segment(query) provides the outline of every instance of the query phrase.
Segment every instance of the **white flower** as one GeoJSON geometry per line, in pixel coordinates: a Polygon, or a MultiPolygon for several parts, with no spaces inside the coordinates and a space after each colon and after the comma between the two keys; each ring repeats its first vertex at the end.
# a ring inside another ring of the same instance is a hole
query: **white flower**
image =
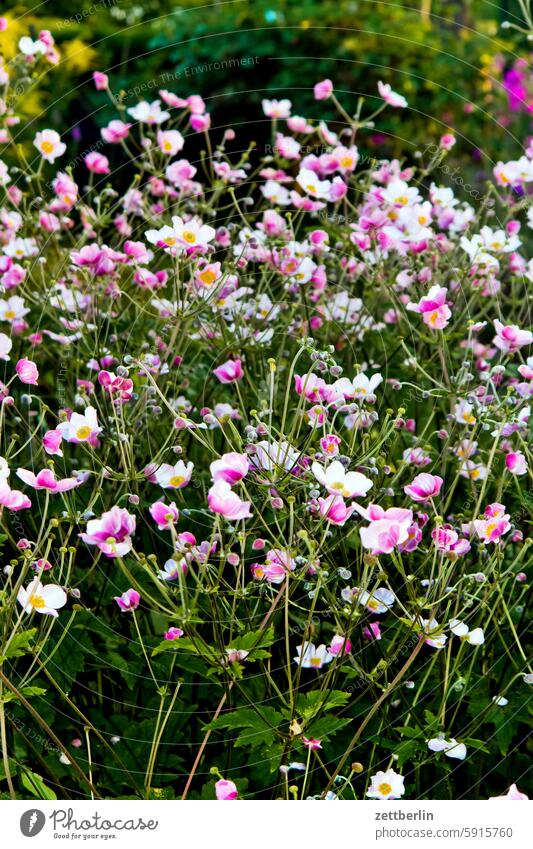
{"type": "Polygon", "coordinates": [[[492,698],[492,700],[495,705],[502,707],[506,706],[508,703],[508,699],[502,696],[497,695],[492,698]]]}
{"type": "Polygon", "coordinates": [[[45,160],[52,163],[66,151],[66,145],[61,140],[60,135],[54,130],[46,129],[37,133],[34,140],[34,145],[39,151],[45,160]]]}
{"type": "Polygon", "coordinates": [[[18,592],[17,599],[26,613],[31,613],[35,611],[41,614],[46,614],[54,617],[58,616],[57,610],[65,605],[67,601],[67,596],[64,590],[60,586],[52,584],[44,585],[40,582],[39,578],[35,578],[25,589],[21,587],[18,592]]]}
{"type": "Polygon", "coordinates": [[[385,772],[379,771],[371,777],[371,783],[367,791],[366,796],[370,798],[379,799],[397,799],[404,795],[405,791],[404,784],[404,778],[392,769],[389,769],[385,772]]]}
{"type": "Polygon", "coordinates": [[[45,44],[39,40],[33,40],[27,36],[19,38],[18,46],[20,51],[26,56],[33,56],[45,54],[47,49],[45,44]]]}
{"type": "Polygon", "coordinates": [[[459,743],[453,738],[446,740],[442,734],[437,737],[426,741],[429,749],[434,752],[444,752],[445,756],[450,758],[462,760],[466,757],[467,751],[465,744],[459,743]]]}
{"type": "Polygon", "coordinates": [[[87,406],[83,414],[73,412],[69,421],[60,423],[57,427],[64,439],[69,442],[77,443],[86,442],[101,432],[102,428],[98,426],[96,409],[91,406],[87,406]]]}
{"type": "Polygon", "coordinates": [[[328,180],[320,180],[316,173],[308,169],[302,168],[296,178],[297,183],[309,194],[315,198],[328,199],[331,186],[331,182],[328,180]]]}
{"type": "Polygon", "coordinates": [[[341,495],[345,498],[363,497],[373,485],[372,481],[364,475],[358,472],[347,472],[341,462],[335,459],[326,469],[316,461],[312,465],[312,471],[315,477],[327,490],[331,495],[341,495]]]}
{"type": "Polygon", "coordinates": [[[296,650],[298,655],[293,660],[303,668],[312,668],[319,669],[324,665],[331,662],[334,656],[328,652],[327,647],[323,644],[316,647],[313,643],[308,642],[304,642],[303,646],[298,646],[296,650]]]}
{"type": "Polygon", "coordinates": [[[256,452],[250,458],[253,465],[270,472],[280,469],[286,471],[290,471],[296,464],[300,456],[300,452],[295,449],[287,441],[275,442],[268,442],[264,440],[256,444],[256,452]]]}
{"type": "Polygon", "coordinates": [[[484,631],[480,628],[476,628],[470,631],[469,626],[457,619],[454,619],[449,622],[449,626],[452,633],[472,645],[482,645],[484,642],[484,631]]]}
{"type": "Polygon", "coordinates": [[[372,613],[378,614],[387,612],[392,607],[396,600],[393,592],[385,588],[378,588],[371,593],[361,590],[358,596],[358,602],[372,613]]]}
{"type": "Polygon", "coordinates": [[[272,118],[279,118],[284,119],[290,117],[292,105],[291,101],[288,99],[276,100],[262,99],[262,105],[263,111],[266,116],[272,118]]]}
{"type": "Polygon", "coordinates": [[[144,101],[139,102],[136,106],[132,107],[127,110],[128,114],[132,116],[136,120],[142,123],[153,124],[161,124],[170,117],[170,113],[166,111],[161,110],[160,101],[156,100],[151,103],[144,101]]]}
{"type": "Polygon", "coordinates": [[[473,413],[473,406],[469,404],[464,400],[461,400],[456,406],[454,412],[454,417],[458,423],[472,425],[476,423],[476,419],[473,413]]]}
{"type": "Polygon", "coordinates": [[[170,464],[161,464],[154,473],[155,480],[161,487],[173,489],[181,488],[187,485],[191,478],[194,465],[191,461],[186,464],[180,459],[174,466],[170,464]]]}

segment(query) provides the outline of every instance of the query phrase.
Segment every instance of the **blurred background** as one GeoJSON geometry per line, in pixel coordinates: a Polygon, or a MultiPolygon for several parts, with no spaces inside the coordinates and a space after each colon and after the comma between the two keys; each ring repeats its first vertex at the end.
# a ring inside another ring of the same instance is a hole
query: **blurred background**
{"type": "Polygon", "coordinates": [[[517,158],[531,129],[533,87],[530,71],[531,46],[526,32],[500,26],[507,20],[527,30],[521,0],[490,2],[483,0],[404,0],[400,3],[371,0],[235,0],[224,2],[157,0],[85,0],[75,5],[67,0],[50,0],[44,4],[8,3],[4,10],[11,25],[0,37],[0,48],[7,60],[16,37],[49,28],[61,53],[61,63],[49,72],[43,85],[25,92],[23,110],[29,119],[46,110],[48,124],[71,136],[69,150],[83,152],[99,135],[99,127],[117,115],[104,92],[96,92],[90,78],[94,69],[109,73],[112,91],[129,106],[142,99],[154,100],[160,87],[184,96],[198,92],[206,99],[215,127],[236,126],[244,143],[266,129],[259,103],[264,96],[292,98],[296,113],[312,118],[332,118],[329,105],[312,101],[312,84],[325,77],[331,78],[346,108],[353,113],[360,95],[368,96],[371,107],[379,103],[375,86],[380,78],[409,99],[409,110],[387,110],[379,120],[379,130],[361,140],[372,156],[385,157],[436,141],[444,131],[453,130],[459,139],[452,157],[482,180],[498,159],[517,158]]]}

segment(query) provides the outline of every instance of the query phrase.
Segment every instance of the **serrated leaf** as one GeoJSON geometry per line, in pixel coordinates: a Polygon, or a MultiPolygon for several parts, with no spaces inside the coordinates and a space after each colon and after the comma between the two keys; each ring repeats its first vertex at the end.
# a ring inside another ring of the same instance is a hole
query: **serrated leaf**
{"type": "Polygon", "coordinates": [[[37,628],[33,628],[26,631],[15,634],[8,646],[5,654],[0,656],[0,661],[10,658],[23,656],[25,654],[29,653],[32,649],[31,643],[37,632],[37,628]]]}

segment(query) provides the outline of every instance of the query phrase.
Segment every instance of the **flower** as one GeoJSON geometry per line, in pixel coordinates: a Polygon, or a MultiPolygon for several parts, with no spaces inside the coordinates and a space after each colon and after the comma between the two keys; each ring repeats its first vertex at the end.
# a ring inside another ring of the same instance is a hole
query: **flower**
{"type": "Polygon", "coordinates": [[[334,657],[326,648],[324,644],[315,647],[314,643],[304,642],[302,646],[297,646],[297,656],[292,660],[303,668],[309,668],[320,669],[324,665],[331,662],[334,657]]]}
{"type": "Polygon", "coordinates": [[[245,477],[249,470],[249,461],[247,455],[234,452],[230,452],[223,455],[220,459],[215,461],[210,464],[210,470],[212,478],[214,482],[221,480],[225,481],[231,485],[235,484],[240,480],[245,477]]]}
{"type": "Polygon", "coordinates": [[[164,639],[170,641],[178,639],[184,634],[184,631],[180,628],[172,626],[164,634],[164,639]]]}
{"type": "Polygon", "coordinates": [[[140,123],[145,123],[151,125],[155,124],[158,125],[162,123],[170,117],[170,113],[161,109],[160,101],[156,100],[151,103],[144,101],[139,102],[136,106],[127,109],[128,114],[140,123]]]}
{"type": "Polygon", "coordinates": [[[415,477],[411,484],[404,487],[404,491],[414,502],[424,502],[438,495],[443,483],[443,479],[439,476],[435,476],[428,473],[421,473],[415,477]]]}
{"type": "Polygon", "coordinates": [[[469,626],[457,619],[454,619],[449,622],[449,626],[452,633],[472,645],[478,646],[483,644],[485,640],[483,630],[480,628],[476,628],[470,631],[469,626]]]}
{"type": "Polygon", "coordinates": [[[321,740],[313,737],[309,738],[305,736],[302,736],[302,742],[305,748],[307,748],[309,751],[314,750],[322,749],[321,740]]]}
{"type": "Polygon", "coordinates": [[[161,152],[167,155],[173,156],[180,152],[184,145],[184,139],[181,133],[177,130],[163,131],[159,130],[157,134],[157,142],[161,152]]]}
{"type": "Polygon", "coordinates": [[[60,447],[62,440],[62,433],[57,429],[52,430],[48,430],[44,435],[42,439],[43,448],[47,454],[52,455],[63,456],[63,452],[60,447]]]}
{"type": "Polygon", "coordinates": [[[339,526],[343,526],[355,510],[355,506],[347,506],[342,496],[331,496],[326,499],[319,498],[318,501],[320,515],[327,521],[339,526]]]}
{"type": "Polygon", "coordinates": [[[109,85],[109,79],[107,75],[103,72],[95,71],[92,75],[93,81],[97,90],[106,90],[109,85]]]}
{"type": "Polygon", "coordinates": [[[31,471],[19,468],[16,474],[23,482],[37,490],[45,489],[53,493],[59,493],[68,491],[82,484],[84,479],[71,477],[60,480],[56,480],[54,472],[50,469],[43,469],[36,475],[31,471]]]}
{"type": "Polygon", "coordinates": [[[361,540],[363,547],[371,550],[373,554],[389,553],[397,546],[403,543],[408,539],[410,527],[412,523],[412,511],[399,508],[390,508],[385,511],[375,505],[370,505],[366,514],[371,520],[370,525],[359,529],[361,540]]]}
{"type": "Polygon", "coordinates": [[[163,488],[178,489],[187,486],[191,479],[194,466],[193,462],[184,463],[181,459],[174,465],[164,463],[157,467],[154,474],[155,482],[163,488]]]}
{"type": "Polygon", "coordinates": [[[27,358],[22,358],[17,363],[15,368],[20,381],[25,384],[32,385],[37,385],[39,373],[36,364],[27,358]]]}
{"type": "Polygon", "coordinates": [[[315,477],[328,491],[332,495],[346,498],[363,497],[373,485],[372,481],[364,475],[358,472],[346,472],[343,465],[340,461],[336,460],[328,465],[325,470],[323,466],[316,462],[312,463],[312,471],[315,477]]]}
{"type": "Polygon", "coordinates": [[[170,530],[179,519],[179,511],[174,502],[167,506],[163,501],[159,501],[152,504],[149,509],[150,514],[157,524],[159,530],[170,530]]]}
{"type": "Polygon", "coordinates": [[[130,588],[121,595],[114,598],[122,612],[134,611],[139,605],[140,601],[140,594],[132,588],[130,588]]]}
{"type": "Polygon", "coordinates": [[[37,133],[34,140],[34,145],[39,151],[45,160],[52,163],[66,151],[66,145],[61,140],[59,134],[54,130],[46,129],[37,133]]]}
{"type": "Polygon", "coordinates": [[[381,631],[380,626],[378,622],[373,622],[366,626],[363,630],[363,635],[365,639],[370,640],[381,640],[381,631]]]}
{"type": "Polygon", "coordinates": [[[430,751],[437,752],[443,752],[447,757],[460,760],[464,760],[467,753],[467,749],[464,743],[459,743],[453,738],[446,740],[442,734],[437,737],[426,741],[430,751]]]}
{"type": "Polygon", "coordinates": [[[24,494],[20,491],[11,489],[7,481],[4,480],[0,482],[0,505],[13,512],[31,507],[31,500],[24,494]]]}
{"type": "Polygon", "coordinates": [[[378,91],[380,95],[389,106],[400,108],[405,108],[408,104],[406,99],[401,95],[393,91],[390,85],[379,81],[378,84],[378,91]]]}
{"type": "Polygon", "coordinates": [[[0,333],[0,360],[7,361],[9,360],[9,354],[12,348],[13,343],[11,339],[4,333],[0,333]]]}
{"type": "Polygon", "coordinates": [[[404,795],[405,791],[404,784],[404,778],[392,769],[385,771],[379,771],[371,777],[371,782],[366,794],[367,797],[377,799],[397,799],[404,795]]]}
{"type": "Polygon", "coordinates": [[[109,162],[106,156],[95,151],[87,154],[84,159],[84,163],[86,167],[90,172],[103,175],[110,173],[109,162]]]}
{"type": "Polygon", "coordinates": [[[325,100],[331,97],[333,90],[333,82],[329,79],[325,79],[315,84],[313,91],[315,100],[325,100]]]}
{"type": "Polygon", "coordinates": [[[104,512],[99,519],[91,519],[87,524],[86,532],[79,535],[82,540],[90,545],[96,545],[108,557],[125,556],[132,548],[131,534],[135,533],[136,518],[125,509],[114,506],[108,511],[104,512]]]}
{"type": "Polygon", "coordinates": [[[332,639],[331,644],[328,648],[329,653],[335,656],[339,655],[343,656],[351,652],[351,644],[349,640],[341,635],[335,634],[332,639]]]}
{"type": "Polygon", "coordinates": [[[513,354],[522,347],[529,345],[533,342],[533,333],[528,330],[523,330],[515,325],[504,325],[497,319],[493,321],[496,331],[496,335],[493,340],[493,344],[504,353],[513,354]]]}
{"type": "Polygon", "coordinates": [[[376,589],[371,593],[364,590],[359,591],[357,597],[358,603],[365,607],[372,613],[377,614],[386,613],[394,604],[396,600],[394,593],[386,588],[381,587],[376,589]]]}
{"type": "Polygon", "coordinates": [[[103,430],[98,425],[96,409],[91,406],[87,406],[83,414],[73,412],[68,421],[60,423],[56,429],[60,436],[68,442],[75,443],[92,442],[95,438],[103,430]]]}
{"type": "Polygon", "coordinates": [[[262,99],[262,105],[263,111],[266,116],[272,118],[279,118],[284,119],[290,117],[291,109],[292,105],[289,99],[276,100],[262,99]]]}
{"type": "Polygon", "coordinates": [[[447,288],[436,285],[431,288],[426,296],[422,297],[418,303],[408,302],[405,309],[422,314],[424,323],[432,329],[436,330],[444,329],[448,324],[451,317],[451,311],[446,303],[447,288]]]}
{"type": "Polygon", "coordinates": [[[208,501],[209,509],[213,512],[222,515],[226,518],[231,521],[248,518],[252,515],[250,509],[251,503],[242,501],[238,495],[232,491],[230,484],[224,480],[218,480],[213,484],[208,493],[208,501]]]}
{"type": "Polygon", "coordinates": [[[38,577],[32,580],[25,590],[22,586],[18,591],[17,600],[23,608],[25,613],[31,613],[35,611],[41,614],[49,615],[58,618],[57,610],[64,606],[67,601],[67,596],[64,590],[60,586],[52,584],[43,585],[38,577]]]}
{"type": "Polygon", "coordinates": [[[241,362],[241,359],[232,360],[230,359],[220,366],[214,369],[213,373],[222,384],[229,384],[242,379],[244,375],[241,362]]]}
{"type": "Polygon", "coordinates": [[[528,470],[527,462],[525,456],[519,451],[517,452],[510,452],[506,455],[505,462],[506,467],[511,474],[520,475],[526,474],[528,470]]]}
{"type": "Polygon", "coordinates": [[[229,780],[221,779],[215,783],[215,791],[217,800],[224,800],[222,801],[234,800],[238,798],[238,791],[235,783],[229,780]]]}
{"type": "Polygon", "coordinates": [[[489,801],[490,800],[504,800],[525,801],[530,799],[526,794],[519,791],[516,784],[512,784],[509,788],[506,794],[502,796],[490,797],[489,801]]]}

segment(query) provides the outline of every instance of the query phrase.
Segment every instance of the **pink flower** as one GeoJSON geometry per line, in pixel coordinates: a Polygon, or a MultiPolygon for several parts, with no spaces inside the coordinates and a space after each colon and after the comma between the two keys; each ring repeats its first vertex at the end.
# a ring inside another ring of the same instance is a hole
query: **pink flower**
{"type": "Polygon", "coordinates": [[[131,587],[120,596],[114,597],[114,598],[122,612],[126,612],[134,610],[139,606],[140,600],[140,594],[131,587]]]}
{"type": "Polygon", "coordinates": [[[512,784],[509,788],[506,794],[502,796],[492,797],[488,800],[503,800],[526,801],[530,799],[526,794],[519,791],[516,784],[512,784]]]}
{"type": "Polygon", "coordinates": [[[456,143],[456,140],[453,134],[447,133],[440,137],[439,145],[442,150],[449,151],[453,148],[456,143]]]}
{"type": "Polygon", "coordinates": [[[320,446],[321,450],[325,455],[330,456],[337,456],[339,453],[339,446],[341,443],[341,438],[335,435],[328,435],[320,438],[320,446]]]}
{"type": "Polygon", "coordinates": [[[211,119],[209,113],[203,114],[191,114],[190,119],[190,125],[192,129],[196,132],[205,132],[210,128],[211,124],[211,119]]]}
{"type": "Polygon", "coordinates": [[[231,521],[248,518],[252,515],[250,509],[250,502],[242,501],[238,495],[232,491],[230,484],[224,480],[217,480],[209,491],[208,496],[209,509],[213,512],[222,515],[226,518],[231,521]]]}
{"type": "Polygon", "coordinates": [[[17,363],[15,368],[20,381],[25,384],[32,385],[37,385],[37,382],[39,374],[36,364],[27,358],[22,358],[17,363]]]}
{"type": "Polygon", "coordinates": [[[451,317],[451,311],[446,303],[447,288],[435,285],[429,290],[428,295],[421,298],[418,304],[412,302],[408,302],[405,309],[422,314],[424,323],[432,329],[444,329],[448,324],[451,317]]]}
{"type": "Polygon", "coordinates": [[[136,518],[125,509],[114,506],[108,511],[103,513],[99,519],[91,519],[87,524],[86,532],[79,535],[82,540],[90,545],[96,545],[107,557],[125,556],[132,548],[131,534],[135,532],[136,518]]]}
{"type": "Polygon", "coordinates": [[[19,468],[16,474],[23,482],[37,490],[41,490],[46,489],[53,493],[58,493],[70,490],[80,485],[84,480],[78,479],[72,477],[61,480],[56,480],[54,472],[50,469],[43,469],[36,475],[31,471],[19,468]]]}
{"type": "Polygon", "coordinates": [[[404,487],[404,491],[414,502],[424,502],[438,495],[442,486],[443,480],[440,476],[435,476],[428,473],[421,473],[415,477],[411,484],[404,487]]]}
{"type": "Polygon", "coordinates": [[[343,526],[355,510],[354,506],[347,506],[342,496],[331,496],[325,499],[321,498],[318,499],[319,511],[322,517],[327,521],[339,526],[343,526]]]}
{"type": "Polygon", "coordinates": [[[132,125],[119,120],[112,120],[107,126],[101,129],[101,133],[103,140],[109,143],[118,143],[129,135],[129,131],[132,125]]]}
{"type": "Polygon", "coordinates": [[[151,505],[149,512],[160,530],[170,530],[179,519],[179,511],[174,502],[167,506],[163,501],[158,501],[151,505]]]}
{"type": "Polygon", "coordinates": [[[325,79],[315,84],[314,89],[314,98],[319,101],[328,99],[331,95],[333,91],[333,82],[329,79],[325,79]]]}
{"type": "Polygon", "coordinates": [[[506,455],[505,464],[508,471],[515,475],[522,475],[527,473],[528,467],[525,456],[520,452],[510,452],[506,455]]]}
{"type": "Polygon", "coordinates": [[[230,452],[223,455],[220,459],[215,461],[210,464],[210,470],[213,481],[225,481],[232,486],[246,476],[249,470],[249,461],[247,455],[234,452],[230,452]]]}
{"type": "Polygon", "coordinates": [[[5,480],[0,483],[0,504],[13,512],[31,507],[31,500],[20,491],[11,489],[9,485],[5,480]]]}
{"type": "Polygon", "coordinates": [[[363,636],[368,640],[381,640],[381,633],[380,626],[378,622],[373,622],[366,625],[363,631],[363,636]]]}
{"type": "Polygon", "coordinates": [[[509,325],[505,326],[497,319],[493,322],[497,333],[493,340],[493,344],[504,353],[514,353],[523,347],[531,344],[533,340],[533,335],[531,331],[526,330],[522,330],[515,325],[509,325]]]}
{"type": "Polygon", "coordinates": [[[221,800],[225,801],[237,799],[238,793],[236,785],[232,781],[221,779],[215,783],[215,789],[217,800],[221,800]]]}
{"type": "Polygon", "coordinates": [[[240,359],[232,360],[228,360],[222,365],[213,370],[214,374],[222,384],[229,384],[243,378],[244,374],[240,359]]]}
{"type": "Polygon", "coordinates": [[[92,75],[93,81],[97,90],[105,90],[108,88],[109,80],[107,75],[103,72],[95,71],[92,75]]]}
{"type": "Polygon", "coordinates": [[[133,392],[133,383],[132,379],[118,376],[111,372],[103,370],[98,373],[98,381],[110,395],[115,396],[114,403],[123,403],[131,399],[133,392]]]}
{"type": "Polygon", "coordinates": [[[62,439],[61,430],[55,429],[46,432],[43,437],[42,440],[43,447],[47,454],[52,455],[63,456],[63,453],[59,446],[61,445],[62,439]]]}
{"type": "Polygon", "coordinates": [[[445,552],[452,551],[454,546],[456,545],[459,539],[458,533],[449,526],[447,525],[443,525],[430,532],[437,548],[441,551],[445,552]]]}
{"type": "Polygon", "coordinates": [[[177,627],[170,627],[164,634],[164,639],[172,641],[180,638],[184,634],[183,630],[177,627]]]}
{"type": "Polygon", "coordinates": [[[503,504],[494,503],[487,506],[484,512],[485,518],[473,521],[474,529],[478,537],[483,541],[487,543],[499,543],[502,536],[510,530],[511,526],[509,514],[505,513],[505,508],[503,504]]]}
{"type": "Polygon", "coordinates": [[[85,165],[90,172],[97,174],[110,174],[109,161],[107,157],[97,152],[92,152],[87,154],[83,161],[85,165]]]}
{"type": "Polygon", "coordinates": [[[302,742],[305,748],[311,751],[312,750],[322,749],[321,740],[316,738],[309,738],[305,736],[302,736],[302,742]]]}
{"type": "Polygon", "coordinates": [[[174,156],[181,151],[184,145],[184,139],[181,133],[176,130],[172,130],[164,131],[160,130],[157,134],[157,142],[160,150],[163,153],[170,156],[174,156]]]}
{"type": "Polygon", "coordinates": [[[328,648],[329,653],[335,656],[339,655],[343,656],[351,652],[351,645],[350,640],[336,633],[332,639],[331,644],[328,648]]]}
{"type": "Polygon", "coordinates": [[[392,90],[390,84],[386,84],[379,80],[378,85],[378,91],[380,95],[387,104],[393,107],[404,108],[408,106],[407,100],[402,96],[392,90]]]}

